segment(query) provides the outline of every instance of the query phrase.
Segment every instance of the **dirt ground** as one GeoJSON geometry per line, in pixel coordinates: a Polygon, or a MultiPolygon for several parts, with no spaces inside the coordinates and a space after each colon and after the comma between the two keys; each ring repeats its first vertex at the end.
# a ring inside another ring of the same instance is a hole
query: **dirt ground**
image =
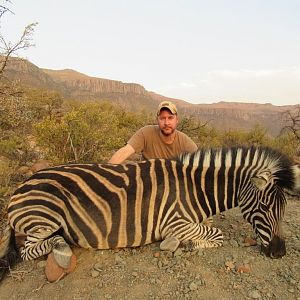
{"type": "Polygon", "coordinates": [[[289,199],[284,225],[287,249],[287,256],[275,260],[262,256],[259,245],[251,246],[245,243],[245,237],[254,237],[251,228],[243,219],[238,209],[234,209],[214,218],[214,225],[222,229],[225,236],[225,245],[219,248],[199,250],[194,252],[183,252],[180,248],[174,253],[160,251],[158,243],[132,249],[108,250],[93,250],[73,249],[78,261],[75,271],[56,283],[49,283],[44,275],[45,258],[29,262],[22,262],[12,269],[6,277],[0,284],[0,299],[151,299],[296,299],[300,300],[300,198],[293,198],[289,199]]]}

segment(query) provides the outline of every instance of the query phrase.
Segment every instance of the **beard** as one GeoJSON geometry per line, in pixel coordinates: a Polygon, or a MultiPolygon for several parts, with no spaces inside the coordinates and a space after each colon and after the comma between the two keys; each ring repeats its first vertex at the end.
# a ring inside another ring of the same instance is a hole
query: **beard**
{"type": "Polygon", "coordinates": [[[163,127],[165,128],[161,128],[161,132],[164,136],[168,136],[172,135],[175,131],[175,129],[168,127],[163,127]]]}

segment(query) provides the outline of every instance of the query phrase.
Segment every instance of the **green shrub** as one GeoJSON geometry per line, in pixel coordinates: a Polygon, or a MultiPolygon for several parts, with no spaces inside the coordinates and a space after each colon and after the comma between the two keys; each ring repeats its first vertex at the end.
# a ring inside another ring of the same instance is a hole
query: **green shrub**
{"type": "Polygon", "coordinates": [[[290,132],[287,133],[279,136],[272,140],[269,145],[271,147],[279,150],[287,155],[292,158],[297,157],[295,156],[300,156],[300,147],[299,140],[290,132]]]}
{"type": "Polygon", "coordinates": [[[3,196],[9,192],[13,183],[13,179],[15,175],[17,166],[14,162],[2,156],[1,158],[0,156],[0,196],[3,196]]]}
{"type": "Polygon", "coordinates": [[[107,161],[115,150],[124,145],[129,137],[137,127],[141,125],[142,118],[137,115],[123,111],[107,103],[93,103],[89,102],[76,107],[66,113],[60,120],[47,118],[35,126],[38,143],[45,153],[47,158],[56,163],[71,162],[98,162],[107,161]]]}

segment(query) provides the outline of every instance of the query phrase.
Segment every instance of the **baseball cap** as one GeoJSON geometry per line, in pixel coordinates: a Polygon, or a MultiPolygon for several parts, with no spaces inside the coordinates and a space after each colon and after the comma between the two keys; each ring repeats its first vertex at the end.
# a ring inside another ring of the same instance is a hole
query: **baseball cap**
{"type": "Polygon", "coordinates": [[[161,110],[165,108],[166,109],[167,109],[173,114],[177,114],[177,108],[175,104],[169,101],[164,101],[160,103],[157,110],[157,116],[159,115],[161,110]]]}

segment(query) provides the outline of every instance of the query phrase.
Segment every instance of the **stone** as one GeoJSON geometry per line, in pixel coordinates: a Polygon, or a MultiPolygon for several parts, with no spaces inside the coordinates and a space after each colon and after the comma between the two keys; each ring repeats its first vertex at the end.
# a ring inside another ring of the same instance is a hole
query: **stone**
{"type": "Polygon", "coordinates": [[[243,265],[237,266],[236,271],[240,273],[249,273],[251,272],[251,268],[249,264],[245,264],[243,265]]]}
{"type": "Polygon", "coordinates": [[[198,288],[198,287],[197,283],[193,282],[191,282],[189,286],[190,290],[193,291],[197,290],[198,288]]]}
{"type": "Polygon", "coordinates": [[[165,250],[173,252],[175,252],[178,247],[180,243],[181,242],[177,239],[179,238],[173,237],[172,236],[167,238],[160,243],[160,248],[161,250],[165,250]]]}
{"type": "Polygon", "coordinates": [[[225,264],[227,270],[231,270],[235,268],[235,262],[233,261],[226,261],[225,264]]]}
{"type": "Polygon", "coordinates": [[[117,264],[123,264],[123,260],[124,262],[123,258],[118,255],[116,255],[115,258],[115,264],[119,265],[117,264]]]}
{"type": "Polygon", "coordinates": [[[229,242],[232,247],[239,247],[239,246],[238,242],[234,239],[230,239],[229,242]]]}
{"type": "MultiPolygon", "coordinates": [[[[182,249],[180,248],[178,248],[174,253],[174,257],[180,257],[183,253],[182,249]]],[[[189,253],[190,252],[186,253],[189,254],[189,253]]]]}
{"type": "Polygon", "coordinates": [[[99,272],[102,271],[103,266],[102,263],[98,262],[96,264],[95,262],[94,268],[93,266],[94,270],[95,270],[99,272]]]}
{"type": "Polygon", "coordinates": [[[261,297],[261,295],[259,291],[255,289],[256,290],[251,290],[249,293],[249,297],[252,299],[260,299],[261,297]]]}
{"type": "Polygon", "coordinates": [[[95,278],[99,276],[100,274],[100,272],[96,270],[92,270],[91,273],[91,277],[95,278]]]}
{"type": "Polygon", "coordinates": [[[156,252],[152,255],[156,258],[159,258],[160,256],[160,252],[156,252]]]}
{"type": "Polygon", "coordinates": [[[37,267],[40,268],[45,268],[47,263],[46,260],[42,260],[42,261],[37,262],[37,267]]]}
{"type": "Polygon", "coordinates": [[[132,276],[137,277],[138,277],[138,273],[134,271],[133,273],[132,271],[132,276]]]}
{"type": "Polygon", "coordinates": [[[59,266],[54,257],[53,253],[50,253],[48,256],[45,268],[45,274],[49,282],[53,282],[57,281],[61,279],[66,275],[74,271],[74,270],[76,266],[76,255],[72,254],[69,267],[67,268],[63,268],[59,266]]]}
{"type": "Polygon", "coordinates": [[[246,246],[255,246],[257,245],[257,241],[256,240],[249,237],[246,237],[244,240],[245,247],[246,246]]]}

